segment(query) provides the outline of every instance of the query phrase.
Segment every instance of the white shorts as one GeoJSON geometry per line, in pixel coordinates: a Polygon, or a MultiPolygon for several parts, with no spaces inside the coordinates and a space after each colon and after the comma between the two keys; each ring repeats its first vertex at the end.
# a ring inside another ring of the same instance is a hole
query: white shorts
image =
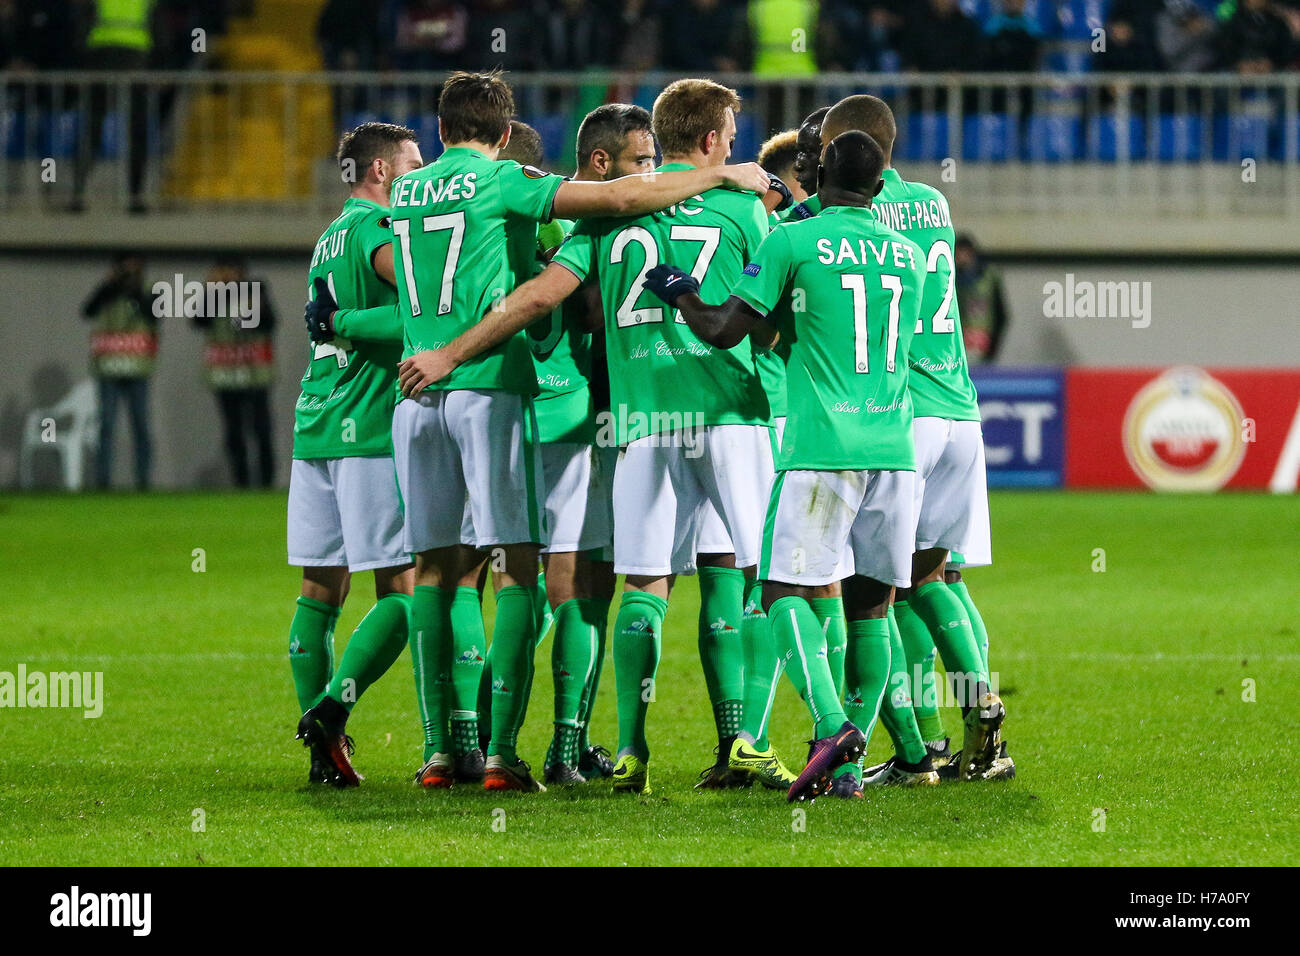
{"type": "Polygon", "coordinates": [[[764,508],[773,473],[771,430],[765,425],[713,425],[689,432],[690,448],[676,434],[646,436],[629,444],[619,455],[613,484],[615,572],[642,575],[691,574],[695,569],[695,555],[709,552],[701,544],[710,505],[719,518],[710,535],[709,549],[719,547],[724,532],[726,544],[720,553],[735,553],[737,568],[757,564],[764,508]]]}
{"type": "Polygon", "coordinates": [[[610,496],[609,481],[613,476],[603,471],[599,458],[601,449],[594,445],[579,443],[557,442],[541,444],[540,449],[546,498],[544,506],[549,542],[542,553],[578,552],[607,547],[612,541],[609,501],[610,496]]]}
{"type": "Polygon", "coordinates": [[[991,538],[982,429],[979,422],[923,417],[914,419],[913,428],[917,462],[915,547],[917,551],[939,548],[960,553],[966,566],[991,565],[991,538]]]}
{"type": "Polygon", "coordinates": [[[531,402],[527,397],[491,389],[423,392],[418,399],[404,399],[395,408],[393,426],[394,460],[405,509],[404,543],[407,551],[414,553],[465,543],[466,532],[473,531],[473,543],[480,548],[521,543],[545,543],[541,466],[531,402]]]}
{"type": "Polygon", "coordinates": [[[802,586],[822,586],[843,578],[845,552],[852,556],[852,573],[898,587],[910,587],[913,545],[915,472],[886,470],[848,471],[791,470],[778,473],[769,504],[759,575],[761,579],[802,586]]]}
{"type": "Polygon", "coordinates": [[[400,566],[412,561],[403,544],[403,510],[391,456],[302,460],[296,458],[292,463],[288,502],[287,544],[289,565],[305,567],[347,567],[354,572],[400,566]]]}

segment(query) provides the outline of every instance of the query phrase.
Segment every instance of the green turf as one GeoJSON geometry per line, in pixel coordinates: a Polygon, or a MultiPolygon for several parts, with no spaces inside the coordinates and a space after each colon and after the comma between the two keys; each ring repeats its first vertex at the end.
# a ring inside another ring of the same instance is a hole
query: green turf
{"type": "MultiPolygon", "coordinates": [[[[347,793],[305,786],[306,754],[292,738],[297,713],[285,650],[299,573],[283,564],[284,494],[1,498],[0,671],[103,671],[107,702],[99,720],[68,710],[0,709],[0,865],[29,864],[981,864],[1293,864],[1299,832],[1287,734],[1300,714],[1295,563],[1297,504],[1293,498],[1231,495],[1208,497],[1040,493],[993,496],[997,566],[967,576],[991,632],[992,659],[1010,714],[1005,733],[1021,772],[1014,782],[873,793],[851,804],[822,799],[801,814],[772,792],[693,793],[695,774],[711,760],[712,728],[695,650],[696,588],[684,580],[671,603],[657,702],[650,715],[653,796],[615,799],[606,784],[533,796],[421,792],[410,783],[421,753],[407,656],[360,703],[350,724],[365,785],[347,793]],[[1243,679],[1255,681],[1257,702],[1243,702],[1243,679]],[[201,548],[207,570],[193,570],[201,548]]],[[[539,766],[550,730],[549,638],[539,653],[539,674],[520,753],[539,766]]],[[[786,682],[773,719],[774,743],[797,766],[808,730],[805,712],[786,682]]],[[[614,745],[613,667],[608,662],[595,723],[597,741],[614,745]]],[[[339,648],[374,597],[368,576],[359,576],[339,627],[339,648]]],[[[872,740],[871,757],[889,754],[883,730],[872,740]]]]}

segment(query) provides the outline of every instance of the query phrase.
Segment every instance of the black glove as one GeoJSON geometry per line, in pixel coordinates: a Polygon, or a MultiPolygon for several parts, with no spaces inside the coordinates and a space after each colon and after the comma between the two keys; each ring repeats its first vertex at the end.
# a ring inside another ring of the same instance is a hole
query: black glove
{"type": "Polygon", "coordinates": [[[773,211],[782,211],[789,207],[793,202],[793,196],[788,186],[780,179],[774,175],[769,174],[769,191],[774,191],[780,194],[782,198],[773,211]]]}
{"type": "Polygon", "coordinates": [[[699,293],[700,283],[688,273],[678,267],[666,264],[661,264],[649,270],[646,274],[643,286],[674,308],[678,297],[687,293],[699,293]]]}
{"type": "Polygon", "coordinates": [[[304,318],[311,341],[318,343],[328,341],[334,337],[335,333],[333,322],[334,313],[338,310],[338,306],[330,292],[326,280],[318,276],[314,281],[315,298],[307,303],[304,310],[304,318]]]}

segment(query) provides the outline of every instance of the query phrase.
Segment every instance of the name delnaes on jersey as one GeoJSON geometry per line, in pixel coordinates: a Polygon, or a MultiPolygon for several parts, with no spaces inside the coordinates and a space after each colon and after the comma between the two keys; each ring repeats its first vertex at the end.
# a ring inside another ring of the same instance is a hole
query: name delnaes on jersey
{"type": "Polygon", "coordinates": [[[427,206],[440,202],[471,199],[475,196],[477,174],[471,171],[436,180],[428,180],[423,183],[423,189],[419,190],[417,180],[401,178],[394,186],[392,208],[427,206]]]}

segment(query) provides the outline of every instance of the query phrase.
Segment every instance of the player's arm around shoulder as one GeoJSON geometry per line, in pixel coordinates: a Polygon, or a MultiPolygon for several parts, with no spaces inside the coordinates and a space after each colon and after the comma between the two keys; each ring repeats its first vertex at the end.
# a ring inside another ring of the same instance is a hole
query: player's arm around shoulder
{"type": "Polygon", "coordinates": [[[654,212],[714,188],[725,186],[761,196],[766,193],[770,181],[765,171],[754,162],[684,170],[663,171],[659,170],[602,182],[564,182],[556,192],[552,209],[552,216],[572,219],[592,216],[629,217],[654,212]]]}
{"type": "Polygon", "coordinates": [[[460,366],[504,341],[553,309],[578,288],[581,280],[561,264],[551,263],[536,277],[520,286],[467,330],[442,348],[418,352],[399,364],[399,378],[404,397],[412,397],[429,386],[448,377],[460,366]]]}

